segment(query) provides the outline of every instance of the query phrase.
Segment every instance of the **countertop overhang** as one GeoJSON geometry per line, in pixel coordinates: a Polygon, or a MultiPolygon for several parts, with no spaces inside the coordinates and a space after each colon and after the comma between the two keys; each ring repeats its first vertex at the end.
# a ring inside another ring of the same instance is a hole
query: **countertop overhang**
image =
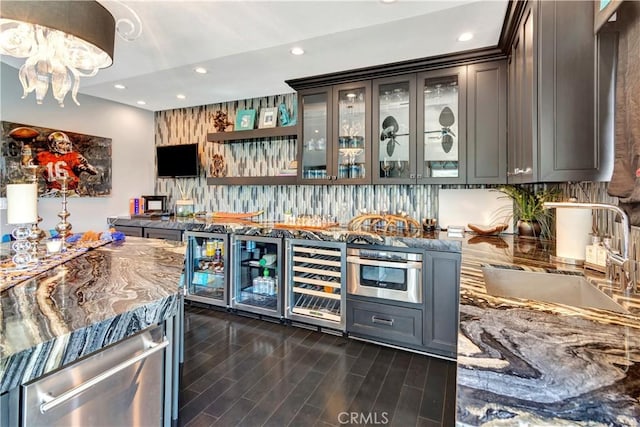
{"type": "Polygon", "coordinates": [[[114,242],[90,251],[1,293],[0,298],[0,391],[1,394],[134,334],[148,327],[162,322],[177,313],[179,298],[179,284],[184,258],[185,245],[158,240],[128,237],[125,242],[114,242]]]}

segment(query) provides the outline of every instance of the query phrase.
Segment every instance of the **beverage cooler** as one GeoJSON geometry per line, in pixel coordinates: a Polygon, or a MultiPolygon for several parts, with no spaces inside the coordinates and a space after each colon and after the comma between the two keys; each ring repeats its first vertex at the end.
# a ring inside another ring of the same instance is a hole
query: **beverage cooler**
{"type": "Polygon", "coordinates": [[[231,299],[230,304],[233,309],[279,318],[283,317],[283,270],[284,261],[282,257],[282,239],[266,237],[238,235],[234,235],[232,246],[233,246],[231,292],[231,299]]]}
{"type": "Polygon", "coordinates": [[[189,232],[185,233],[188,244],[187,249],[186,290],[185,299],[224,307],[228,307],[229,303],[227,292],[227,277],[229,256],[228,245],[228,234],[201,232],[189,232]]]}
{"type": "Polygon", "coordinates": [[[345,331],[346,280],[346,243],[300,240],[293,239],[287,241],[288,267],[289,286],[287,292],[287,306],[285,317],[292,320],[345,331]]]}

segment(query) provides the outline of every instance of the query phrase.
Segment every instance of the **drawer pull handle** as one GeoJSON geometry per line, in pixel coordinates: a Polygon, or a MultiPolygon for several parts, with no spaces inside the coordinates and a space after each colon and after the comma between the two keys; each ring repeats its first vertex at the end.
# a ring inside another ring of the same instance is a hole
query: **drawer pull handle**
{"type": "Polygon", "coordinates": [[[379,318],[374,315],[371,318],[372,323],[382,324],[388,326],[393,326],[394,320],[392,319],[387,319],[379,318]]]}
{"type": "Polygon", "coordinates": [[[99,374],[80,385],[67,391],[56,397],[49,395],[42,396],[44,401],[40,406],[40,410],[43,414],[53,408],[70,399],[121,371],[136,363],[145,359],[168,346],[170,343],[165,337],[161,342],[152,344],[143,352],[99,374]]]}

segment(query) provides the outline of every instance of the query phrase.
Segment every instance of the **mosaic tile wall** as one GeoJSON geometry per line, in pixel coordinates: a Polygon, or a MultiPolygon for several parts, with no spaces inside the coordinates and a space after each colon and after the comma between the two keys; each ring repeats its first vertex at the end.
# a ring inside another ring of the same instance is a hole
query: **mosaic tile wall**
{"type": "MultiPolygon", "coordinates": [[[[275,175],[296,157],[297,143],[295,138],[275,138],[270,140],[220,144],[206,141],[207,133],[214,132],[213,116],[216,111],[221,110],[227,113],[232,122],[235,118],[235,111],[239,109],[255,109],[259,111],[261,107],[275,107],[284,102],[291,112],[296,94],[281,95],[166,111],[156,112],[156,146],[200,142],[201,174],[200,178],[160,179],[156,180],[156,194],[168,195],[168,205],[172,207],[180,196],[179,187],[192,189],[188,196],[194,200],[198,211],[219,211],[248,212],[264,210],[263,219],[281,221],[285,211],[290,209],[296,214],[334,215],[342,224],[362,210],[373,211],[403,211],[415,218],[437,217],[438,193],[439,185],[390,185],[280,186],[269,185],[267,177],[264,185],[240,186],[208,186],[205,178],[211,175],[211,157],[218,153],[225,158],[227,176],[252,176],[275,175]]],[[[559,184],[564,194],[582,201],[613,203],[618,201],[606,194],[607,183],[585,183],[559,184]]],[[[607,215],[600,215],[598,221],[604,231],[613,228],[612,221],[607,215]]],[[[484,188],[489,186],[459,186],[447,185],[446,188],[484,188]]]]}

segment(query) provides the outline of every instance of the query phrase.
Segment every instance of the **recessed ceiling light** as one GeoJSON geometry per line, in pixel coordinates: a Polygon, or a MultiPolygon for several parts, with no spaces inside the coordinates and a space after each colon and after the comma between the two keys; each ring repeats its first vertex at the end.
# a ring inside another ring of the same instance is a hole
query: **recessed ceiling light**
{"type": "Polygon", "coordinates": [[[207,73],[207,69],[206,69],[202,67],[199,67],[194,69],[195,72],[201,74],[205,74],[207,73]]]}
{"type": "Polygon", "coordinates": [[[293,47],[290,51],[291,54],[299,56],[299,55],[303,55],[305,52],[302,48],[298,47],[293,47]]]}
{"type": "Polygon", "coordinates": [[[125,89],[126,87],[125,85],[121,84],[114,84],[114,88],[119,89],[125,89]]]}
{"type": "Polygon", "coordinates": [[[142,100],[140,100],[136,102],[138,103],[136,104],[141,105],[146,105],[146,102],[142,100]]]}
{"type": "Polygon", "coordinates": [[[457,40],[462,42],[471,40],[473,37],[473,33],[467,32],[465,32],[460,35],[457,40]]]}
{"type": "Polygon", "coordinates": [[[177,98],[182,100],[186,99],[186,96],[182,94],[179,94],[175,96],[177,97],[177,98]]]}
{"type": "Polygon", "coordinates": [[[388,4],[396,2],[396,0],[379,0],[383,3],[388,4]]]}

